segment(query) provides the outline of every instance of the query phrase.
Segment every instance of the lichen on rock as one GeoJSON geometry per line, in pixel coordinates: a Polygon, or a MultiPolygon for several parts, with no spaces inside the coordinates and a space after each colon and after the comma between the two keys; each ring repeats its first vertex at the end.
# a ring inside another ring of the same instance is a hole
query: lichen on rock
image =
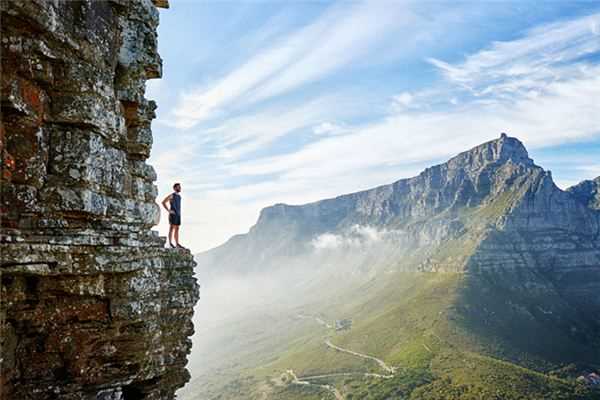
{"type": "Polygon", "coordinates": [[[156,105],[144,98],[145,80],[160,77],[163,63],[157,53],[158,6],[167,7],[167,1],[134,0],[86,1],[1,0],[1,95],[0,148],[1,160],[0,349],[1,353],[0,400],[51,399],[169,399],[190,377],[185,368],[191,345],[193,307],[200,294],[193,274],[194,262],[190,252],[164,249],[164,239],[151,229],[158,221],[156,173],[146,162],[152,144],[151,125],[156,105]]]}

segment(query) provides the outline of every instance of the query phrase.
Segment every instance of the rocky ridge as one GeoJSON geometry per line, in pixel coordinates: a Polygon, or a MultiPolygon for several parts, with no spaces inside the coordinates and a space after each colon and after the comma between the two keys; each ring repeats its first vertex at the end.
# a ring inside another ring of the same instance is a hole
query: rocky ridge
{"type": "Polygon", "coordinates": [[[600,209],[600,176],[592,180],[585,180],[578,184],[567,189],[567,191],[580,199],[580,201],[587,205],[588,207],[596,209],[600,209]]]}
{"type": "MultiPolygon", "coordinates": [[[[600,231],[600,214],[584,194],[576,196],[571,191],[563,191],[553,183],[551,173],[536,165],[519,139],[502,134],[498,139],[477,146],[454,157],[445,163],[428,168],[417,176],[372,189],[298,206],[279,204],[263,209],[257,223],[248,234],[234,237],[226,244],[199,257],[199,261],[226,272],[229,267],[239,272],[255,271],[268,265],[271,259],[278,269],[281,259],[310,252],[314,239],[324,234],[340,234],[358,226],[396,233],[392,237],[395,258],[401,250],[403,258],[410,255],[414,265],[423,270],[467,271],[493,266],[509,267],[512,259],[520,265],[531,265],[532,259],[544,265],[550,259],[566,268],[576,264],[580,267],[598,265],[600,258],[600,243],[597,236],[600,231]],[[523,238],[528,244],[521,243],[519,248],[526,253],[506,247],[497,262],[492,261],[492,251],[482,251],[516,239],[523,238]],[[569,246],[573,247],[571,252],[564,251],[569,246]],[[239,259],[246,260],[240,268],[239,259]]],[[[585,184],[587,192],[591,193],[590,184],[585,184]]]]}
{"type": "MultiPolygon", "coordinates": [[[[247,274],[249,279],[274,278],[298,289],[290,298],[311,299],[317,291],[324,297],[323,312],[339,305],[347,313],[346,304],[355,304],[354,314],[362,315],[363,324],[338,339],[353,341],[354,346],[364,346],[363,337],[390,349],[380,350],[379,357],[399,351],[407,340],[415,340],[420,349],[424,330],[432,329],[433,343],[449,343],[443,348],[450,352],[461,349],[544,373],[574,366],[581,371],[596,370],[600,352],[600,323],[597,317],[600,307],[600,212],[590,200],[596,189],[590,182],[564,192],[555,185],[550,172],[535,164],[520,141],[503,134],[499,138],[475,147],[454,157],[445,163],[428,168],[416,177],[360,192],[299,206],[279,204],[263,210],[257,223],[248,234],[236,236],[222,246],[195,257],[207,279],[214,280],[247,274]],[[410,292],[402,289],[407,282],[412,282],[410,292]],[[416,300],[414,291],[425,294],[416,300]]],[[[487,376],[483,388],[490,383],[487,376]]]]}
{"type": "Polygon", "coordinates": [[[167,1],[134,0],[88,1],[1,0],[1,46],[2,58],[0,146],[1,158],[0,340],[1,352],[0,399],[87,399],[104,400],[173,399],[175,391],[190,378],[185,368],[191,345],[193,307],[200,293],[192,271],[195,264],[189,252],[164,250],[164,239],[149,229],[159,221],[154,169],[146,163],[152,144],[151,124],[156,104],[144,98],[145,80],[161,77],[162,62],[156,51],[158,16],[157,6],[168,7],[167,1]]]}

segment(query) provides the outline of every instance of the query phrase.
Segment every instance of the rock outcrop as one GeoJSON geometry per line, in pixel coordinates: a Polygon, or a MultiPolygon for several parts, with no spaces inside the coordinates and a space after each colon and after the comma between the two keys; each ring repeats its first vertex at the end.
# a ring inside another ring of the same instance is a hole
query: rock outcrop
{"type": "Polygon", "coordinates": [[[576,185],[569,188],[566,190],[578,198],[582,202],[589,207],[600,210],[600,176],[592,180],[585,180],[576,185]]]}
{"type": "Polygon", "coordinates": [[[145,80],[161,77],[162,62],[156,51],[158,16],[157,6],[167,6],[167,1],[133,0],[91,1],[1,0],[1,48],[2,52],[0,150],[2,157],[1,172],[0,345],[1,357],[0,400],[84,399],[109,400],[169,399],[190,378],[185,366],[191,345],[193,307],[200,293],[192,271],[195,265],[189,252],[164,250],[164,239],[149,229],[159,221],[154,169],[145,163],[152,145],[151,123],[156,105],[144,98],[145,80]]]}

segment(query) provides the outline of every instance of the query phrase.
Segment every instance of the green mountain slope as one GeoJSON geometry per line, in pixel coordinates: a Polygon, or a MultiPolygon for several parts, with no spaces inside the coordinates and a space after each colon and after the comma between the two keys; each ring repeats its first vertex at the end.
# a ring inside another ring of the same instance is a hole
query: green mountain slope
{"type": "MultiPolygon", "coordinates": [[[[416,274],[398,272],[387,284],[377,283],[377,294],[354,308],[354,313],[346,309],[344,315],[353,315],[353,329],[342,333],[331,330],[313,331],[310,339],[304,338],[289,344],[289,348],[267,367],[273,375],[291,368],[301,377],[351,372],[359,374],[310,381],[316,383],[328,383],[338,388],[345,398],[368,399],[406,398],[425,399],[461,399],[484,398],[513,399],[554,399],[597,398],[598,394],[576,383],[573,379],[580,371],[597,368],[600,346],[591,338],[579,338],[573,331],[574,326],[586,333],[589,320],[573,314],[568,320],[561,320],[571,309],[565,306],[567,312],[557,319],[548,318],[541,306],[530,298],[507,293],[495,281],[493,276],[473,277],[453,273],[443,274],[430,273],[416,274]],[[365,372],[385,373],[376,363],[328,348],[325,342],[329,339],[335,346],[379,358],[397,370],[393,377],[385,379],[360,375],[365,372]],[[560,369],[570,365],[573,369],[565,372],[560,369]]],[[[286,399],[287,390],[298,391],[294,385],[289,385],[274,398],[286,399]]],[[[554,308],[562,302],[558,299],[547,299],[543,305],[555,301],[554,308]]]]}
{"type": "Polygon", "coordinates": [[[589,184],[564,192],[553,183],[551,174],[533,163],[520,141],[504,135],[411,178],[387,186],[302,206],[280,205],[264,210],[256,226],[246,235],[237,237],[223,246],[199,257],[200,268],[206,268],[208,281],[224,276],[282,276],[281,285],[285,290],[276,317],[267,320],[263,312],[239,318],[239,326],[262,326],[261,335],[239,335],[245,355],[233,356],[226,373],[197,381],[185,399],[589,399],[600,398],[600,390],[576,382],[579,375],[600,369],[600,211],[590,199],[589,184]],[[351,328],[336,329],[336,321],[352,319],[351,328]],[[212,389],[203,393],[200,386],[209,379],[212,389]]]}

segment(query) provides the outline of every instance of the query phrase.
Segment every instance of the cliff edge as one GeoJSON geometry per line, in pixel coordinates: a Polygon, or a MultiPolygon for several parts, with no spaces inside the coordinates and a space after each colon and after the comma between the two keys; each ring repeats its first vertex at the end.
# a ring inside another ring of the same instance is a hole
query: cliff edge
{"type": "Polygon", "coordinates": [[[1,0],[1,97],[0,150],[1,157],[0,342],[0,400],[80,399],[111,400],[173,399],[175,391],[190,378],[185,366],[191,345],[193,307],[200,295],[193,273],[194,262],[190,252],[164,249],[164,239],[151,229],[159,220],[155,171],[146,163],[152,143],[151,123],[156,105],[144,98],[145,80],[161,77],[162,63],[157,51],[158,6],[168,6],[167,1],[135,0],[89,1],[1,0]]]}

